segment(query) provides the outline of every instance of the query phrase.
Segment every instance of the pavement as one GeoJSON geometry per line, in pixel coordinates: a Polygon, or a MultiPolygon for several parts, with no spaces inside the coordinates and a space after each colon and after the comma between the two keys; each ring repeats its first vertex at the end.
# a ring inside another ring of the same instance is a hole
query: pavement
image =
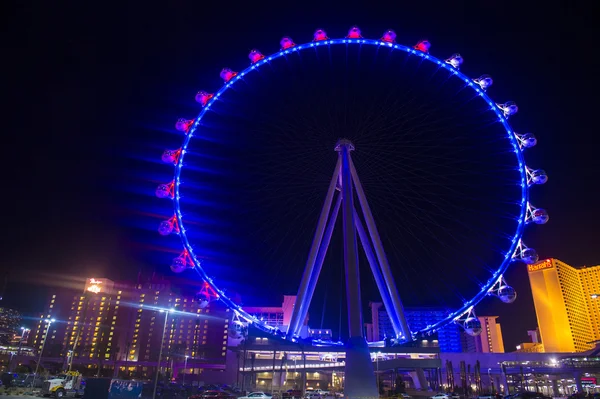
{"type": "Polygon", "coordinates": [[[34,398],[39,399],[39,396],[25,395],[1,395],[0,398],[5,399],[5,398],[10,399],[30,399],[34,398]]]}

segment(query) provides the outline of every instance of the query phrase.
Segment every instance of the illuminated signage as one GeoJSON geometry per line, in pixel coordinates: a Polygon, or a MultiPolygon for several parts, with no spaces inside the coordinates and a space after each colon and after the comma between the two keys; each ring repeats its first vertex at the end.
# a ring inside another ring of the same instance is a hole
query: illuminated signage
{"type": "Polygon", "coordinates": [[[98,293],[102,291],[102,281],[92,278],[88,280],[88,284],[87,285],[86,290],[93,293],[98,293]]]}
{"type": "Polygon", "coordinates": [[[581,381],[582,385],[586,385],[595,386],[597,383],[597,379],[594,377],[581,377],[581,381]]]}
{"type": "Polygon", "coordinates": [[[548,259],[547,260],[530,265],[528,265],[528,272],[533,272],[542,270],[546,269],[550,269],[554,267],[553,266],[552,260],[548,259]]]}

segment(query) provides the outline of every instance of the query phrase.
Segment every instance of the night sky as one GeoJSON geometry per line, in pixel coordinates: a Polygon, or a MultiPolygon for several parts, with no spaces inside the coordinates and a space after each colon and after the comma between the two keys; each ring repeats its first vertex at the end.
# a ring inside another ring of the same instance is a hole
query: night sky
{"type": "MultiPolygon", "coordinates": [[[[297,43],[308,42],[316,28],[325,28],[331,37],[342,37],[353,24],[358,24],[366,37],[378,38],[385,29],[395,29],[399,43],[409,45],[426,36],[432,43],[431,54],[443,58],[460,51],[474,72],[493,74],[496,84],[489,93],[497,101],[515,100],[520,108],[517,123],[538,136],[539,145],[526,156],[532,165],[547,170],[550,182],[535,189],[535,204],[549,210],[551,222],[527,234],[527,244],[537,249],[541,257],[555,257],[573,265],[600,264],[596,228],[600,215],[596,203],[600,192],[596,177],[600,164],[596,155],[597,71],[598,59],[592,39],[599,33],[592,26],[592,8],[551,1],[535,8],[508,2],[446,2],[397,6],[383,2],[368,8],[349,3],[335,5],[315,3],[309,6],[208,5],[190,1],[177,1],[161,4],[141,3],[116,6],[75,3],[58,6],[40,2],[21,2],[6,14],[9,32],[5,34],[4,110],[9,123],[5,128],[5,205],[2,265],[9,281],[2,305],[16,307],[28,313],[40,311],[47,287],[78,277],[101,276],[115,280],[135,278],[139,272],[169,274],[168,263],[177,251],[173,241],[161,241],[155,229],[159,221],[169,213],[168,206],[151,198],[155,185],[168,179],[169,170],[157,163],[162,149],[180,141],[172,126],[177,117],[195,118],[194,93],[200,89],[216,90],[219,86],[218,73],[222,67],[245,68],[249,50],[256,47],[267,53],[277,50],[280,37],[290,35],[297,43]]],[[[507,351],[527,339],[526,330],[535,328],[536,323],[525,267],[516,264],[505,276],[520,294],[516,303],[509,306],[490,301],[483,304],[479,313],[500,315],[507,351]]],[[[286,284],[297,284],[297,271],[283,270],[277,280],[287,292],[271,292],[266,301],[290,291],[286,284]]],[[[306,249],[289,255],[304,262],[306,249]]],[[[376,300],[368,290],[362,301],[376,300]]],[[[304,228],[310,237],[314,222],[304,228]]],[[[337,320],[337,310],[327,315],[337,320]]],[[[311,320],[321,318],[311,312],[311,320]]]]}

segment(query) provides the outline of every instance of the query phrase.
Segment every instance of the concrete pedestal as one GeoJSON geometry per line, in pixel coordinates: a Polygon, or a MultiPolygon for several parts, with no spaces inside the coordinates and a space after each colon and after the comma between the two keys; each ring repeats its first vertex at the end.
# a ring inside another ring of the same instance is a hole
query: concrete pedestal
{"type": "Polygon", "coordinates": [[[379,393],[368,346],[365,339],[361,337],[350,338],[346,346],[345,384],[344,391],[346,399],[379,399],[379,393]]]}

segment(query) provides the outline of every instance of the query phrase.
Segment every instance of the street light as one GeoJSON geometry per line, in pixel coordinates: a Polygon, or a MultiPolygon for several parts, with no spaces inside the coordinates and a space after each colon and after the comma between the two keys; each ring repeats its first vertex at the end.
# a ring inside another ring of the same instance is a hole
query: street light
{"type": "Polygon", "coordinates": [[[44,337],[38,361],[36,365],[35,373],[32,382],[31,388],[34,388],[35,380],[36,380],[39,367],[42,357],[50,327],[52,323],[56,321],[55,319],[47,319],[44,321],[48,324],[47,327],[44,337]]]}
{"type": "Polygon", "coordinates": [[[158,378],[160,367],[163,348],[168,318],[169,313],[173,312],[174,310],[175,309],[170,309],[165,312],[166,310],[163,309],[159,310],[161,313],[165,313],[165,318],[162,337],[157,365],[157,367],[153,392],[152,399],[156,399],[156,391],[158,382],[158,378]]]}
{"type": "Polygon", "coordinates": [[[187,363],[189,356],[187,355],[185,355],[184,370],[182,380],[182,385],[185,385],[185,372],[187,368],[187,363]]]}
{"type": "Polygon", "coordinates": [[[596,299],[600,297],[600,294],[594,293],[596,294],[592,294],[591,297],[591,299],[596,299]]]}

